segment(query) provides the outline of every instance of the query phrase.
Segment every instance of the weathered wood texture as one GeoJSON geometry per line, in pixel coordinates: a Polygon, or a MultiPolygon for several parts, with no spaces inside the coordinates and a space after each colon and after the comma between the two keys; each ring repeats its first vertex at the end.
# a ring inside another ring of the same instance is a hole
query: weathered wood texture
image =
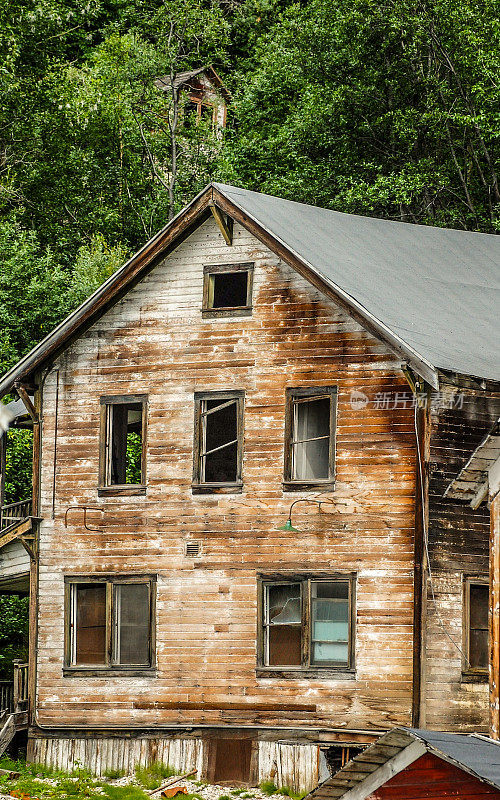
{"type": "Polygon", "coordinates": [[[482,800],[482,798],[500,798],[500,791],[462,770],[431,754],[427,753],[418,759],[411,765],[392,778],[367,798],[368,800],[432,800],[458,798],[462,800],[482,800]]]}
{"type": "Polygon", "coordinates": [[[84,763],[95,775],[101,775],[108,770],[119,770],[128,775],[133,774],[136,766],[144,766],[156,761],[170,765],[182,773],[197,769],[198,776],[202,775],[204,764],[204,744],[201,739],[179,738],[172,739],[152,738],[89,738],[43,738],[29,739],[28,748],[28,759],[35,763],[43,763],[58,769],[71,770],[84,763]]]}
{"type": "Polygon", "coordinates": [[[474,511],[467,502],[448,499],[443,496],[448,484],[457,474],[498,416],[500,407],[500,395],[464,389],[462,408],[446,409],[435,407],[432,414],[430,446],[429,481],[429,546],[433,586],[438,615],[433,600],[430,584],[427,580],[427,622],[425,634],[425,709],[419,724],[423,727],[446,730],[488,730],[488,688],[487,677],[473,681],[463,676],[466,666],[460,650],[464,649],[464,578],[470,576],[489,579],[489,511],[485,503],[474,511]]]}
{"type": "Polygon", "coordinates": [[[26,583],[30,567],[30,557],[20,541],[15,540],[8,543],[0,549],[0,589],[7,584],[12,584],[16,581],[26,583]]]}
{"type": "MultiPolygon", "coordinates": [[[[122,770],[127,774],[133,774],[136,766],[143,766],[158,761],[168,764],[183,773],[196,769],[198,778],[206,775],[211,739],[146,737],[128,738],[115,737],[111,738],[94,737],[80,738],[36,738],[29,739],[29,761],[70,771],[83,763],[96,774],[102,774],[108,770],[122,770]]],[[[302,745],[280,742],[259,741],[257,745],[258,765],[254,782],[273,781],[278,787],[287,786],[295,792],[303,792],[317,787],[319,770],[319,748],[315,745],[302,745]]]]}
{"type": "Polygon", "coordinates": [[[340,728],[383,728],[411,722],[414,497],[415,493],[415,438],[411,408],[375,408],[376,393],[409,392],[397,358],[237,224],[232,247],[227,247],[214,221],[209,219],[58,359],[44,385],[38,665],[38,720],[45,725],[98,725],[224,724],[340,728]],[[256,678],[257,573],[295,573],[357,573],[356,672],[354,678],[256,678]],[[157,572],[157,677],[62,677],[64,574],[157,572]],[[319,513],[313,506],[299,505],[293,520],[301,535],[280,532],[293,499],[306,493],[283,492],[283,445],[286,387],[333,385],[339,386],[335,504],[319,513]],[[245,389],[243,488],[242,494],[191,494],[194,391],[245,389]],[[100,395],[148,393],[148,488],[144,497],[97,497],[100,395]],[[255,262],[253,316],[237,318],[202,319],[203,265],[237,261],[255,262]],[[89,515],[89,525],[103,532],[86,531],[75,516],[64,529],[65,509],[74,504],[98,505],[104,513],[89,515]],[[184,557],[184,540],[189,537],[202,540],[202,557],[195,560],[184,557]],[[59,373],[58,443],[53,485],[56,369],[59,373]],[[364,408],[352,408],[350,392],[364,391],[370,401],[364,408]],[[294,711],[297,698],[305,698],[316,711],[294,711]]]}

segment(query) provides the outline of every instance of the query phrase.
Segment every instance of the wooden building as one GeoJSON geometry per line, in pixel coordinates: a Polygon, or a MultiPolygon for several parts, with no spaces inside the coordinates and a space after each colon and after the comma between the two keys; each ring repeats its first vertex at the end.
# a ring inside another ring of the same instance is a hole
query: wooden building
{"type": "Polygon", "coordinates": [[[500,744],[483,736],[453,734],[403,728],[391,731],[383,736],[310,794],[307,800],[422,800],[432,798],[448,800],[492,800],[500,798],[500,744]]]}
{"type": "Polygon", "coordinates": [[[182,104],[182,121],[184,125],[202,120],[208,121],[217,133],[221,133],[226,126],[227,110],[231,100],[230,94],[212,65],[178,73],[173,76],[165,75],[155,80],[156,88],[170,95],[182,104]]]}
{"type": "Polygon", "coordinates": [[[337,213],[213,183],[0,381],[0,396],[15,389],[25,401],[33,390],[34,456],[33,508],[23,530],[33,531],[31,569],[30,758],[64,767],[78,760],[98,771],[159,758],[181,769],[195,768],[211,781],[270,779],[299,791],[308,788],[395,724],[484,732],[488,726],[487,637],[483,624],[487,602],[489,512],[443,495],[446,487],[500,414],[500,366],[494,289],[499,284],[500,240],[494,236],[423,227],[337,213]],[[479,277],[472,288],[471,263],[479,277]]]}

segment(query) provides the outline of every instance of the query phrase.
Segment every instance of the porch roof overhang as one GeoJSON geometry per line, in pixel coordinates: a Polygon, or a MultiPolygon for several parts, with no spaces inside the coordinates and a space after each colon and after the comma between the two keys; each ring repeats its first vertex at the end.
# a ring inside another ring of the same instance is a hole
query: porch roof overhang
{"type": "Polygon", "coordinates": [[[500,457],[500,417],[470,457],[458,474],[448,486],[444,496],[453,499],[469,501],[472,508],[477,508],[488,496],[490,471],[500,457]]]}

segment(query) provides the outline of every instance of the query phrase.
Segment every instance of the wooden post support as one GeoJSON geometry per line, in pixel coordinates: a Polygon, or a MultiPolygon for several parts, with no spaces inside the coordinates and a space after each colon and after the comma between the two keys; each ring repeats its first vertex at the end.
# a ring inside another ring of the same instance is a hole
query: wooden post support
{"type": "Polygon", "coordinates": [[[491,502],[490,559],[490,605],[489,616],[490,638],[489,687],[490,717],[490,735],[493,739],[500,740],[500,710],[499,706],[500,698],[499,690],[500,670],[500,494],[491,502]]]}

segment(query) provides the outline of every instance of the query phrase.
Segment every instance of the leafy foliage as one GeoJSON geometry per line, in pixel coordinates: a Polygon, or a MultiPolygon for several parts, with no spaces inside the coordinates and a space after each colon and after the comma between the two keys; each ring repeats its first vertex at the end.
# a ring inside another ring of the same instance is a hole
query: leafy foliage
{"type": "Polygon", "coordinates": [[[27,662],[28,646],[28,620],[29,602],[28,598],[9,595],[0,594],[0,618],[2,622],[0,629],[0,679],[12,680],[13,664],[13,659],[21,659],[27,662]]]}

